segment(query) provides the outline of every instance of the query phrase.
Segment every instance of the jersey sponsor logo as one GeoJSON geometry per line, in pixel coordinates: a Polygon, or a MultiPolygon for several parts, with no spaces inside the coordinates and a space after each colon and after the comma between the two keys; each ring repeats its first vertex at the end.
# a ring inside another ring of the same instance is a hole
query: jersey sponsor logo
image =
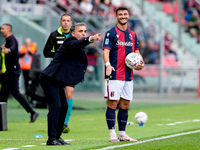
{"type": "Polygon", "coordinates": [[[109,40],[110,39],[106,38],[105,43],[105,45],[108,45],[109,44],[109,40]]]}
{"type": "Polygon", "coordinates": [[[127,46],[132,46],[134,44],[131,42],[121,42],[119,39],[116,44],[116,45],[127,46]]]}
{"type": "Polygon", "coordinates": [[[63,44],[63,41],[57,41],[57,44],[63,44]]]}

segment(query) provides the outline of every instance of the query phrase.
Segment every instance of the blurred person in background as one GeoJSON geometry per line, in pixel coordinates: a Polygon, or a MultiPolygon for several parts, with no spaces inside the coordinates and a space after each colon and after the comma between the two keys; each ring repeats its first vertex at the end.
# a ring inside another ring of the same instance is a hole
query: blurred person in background
{"type": "Polygon", "coordinates": [[[89,74],[89,81],[91,81],[94,76],[95,82],[94,80],[94,84],[98,85],[99,84],[98,80],[99,82],[98,71],[98,58],[100,55],[100,54],[97,48],[96,47],[95,43],[91,43],[93,44],[90,44],[88,48],[86,49],[86,53],[88,61],[87,73],[89,74]]]}
{"type": "MultiPolygon", "coordinates": [[[[110,135],[109,142],[131,141],[133,142],[138,140],[129,137],[126,133],[126,127],[128,119],[128,111],[130,102],[133,98],[133,70],[129,68],[125,65],[125,58],[129,53],[134,52],[138,53],[141,57],[139,50],[139,46],[136,34],[127,27],[128,25],[129,15],[127,7],[117,7],[116,13],[117,25],[106,32],[104,41],[103,46],[103,57],[105,64],[105,90],[104,97],[108,99],[108,104],[106,112],[106,120],[110,135]],[[116,116],[115,112],[118,104],[120,105],[117,118],[118,124],[118,138],[116,135],[115,126],[116,116]]],[[[134,70],[140,70],[144,68],[144,62],[142,58],[142,63],[137,66],[134,70]]]]}
{"type": "Polygon", "coordinates": [[[80,4],[80,8],[83,14],[90,14],[92,11],[93,7],[92,3],[88,0],[81,0],[80,4]]]}
{"type": "Polygon", "coordinates": [[[20,51],[20,56],[19,54],[20,62],[20,66],[23,74],[25,86],[25,92],[26,94],[29,83],[31,80],[30,75],[29,77],[29,72],[31,68],[32,62],[32,55],[36,52],[37,48],[37,44],[34,42],[32,42],[30,38],[26,38],[24,42],[25,42],[25,45],[21,46],[20,51]]]}
{"type": "MultiPolygon", "coordinates": [[[[43,52],[45,57],[50,58],[54,58],[55,54],[58,49],[63,43],[65,39],[71,35],[70,30],[71,24],[72,26],[71,16],[68,14],[63,14],[60,19],[60,23],[61,27],[60,27],[56,30],[50,33],[50,34],[45,45],[43,52]]],[[[63,127],[63,133],[67,133],[71,131],[70,130],[68,126],[68,124],[71,114],[73,107],[73,99],[74,87],[69,85],[65,87],[66,99],[68,106],[68,108],[65,121],[63,127]]]]}
{"type": "Polygon", "coordinates": [[[31,116],[30,123],[34,123],[37,118],[39,114],[32,109],[27,100],[19,91],[19,78],[21,71],[20,66],[18,61],[19,59],[18,43],[16,39],[12,33],[12,26],[9,24],[3,24],[1,28],[1,33],[4,38],[5,38],[6,42],[1,47],[2,51],[1,52],[5,54],[5,61],[6,71],[3,76],[2,87],[0,93],[0,102],[7,102],[10,92],[14,98],[22,105],[27,112],[31,114],[31,116]]]}
{"type": "Polygon", "coordinates": [[[189,18],[187,23],[186,24],[186,32],[189,32],[190,33],[192,37],[198,37],[199,29],[200,22],[200,18],[198,13],[197,10],[193,10],[192,12],[192,16],[189,18]]]}
{"type": "Polygon", "coordinates": [[[5,60],[5,54],[3,53],[2,52],[3,49],[0,49],[0,92],[1,90],[1,83],[3,79],[3,76],[6,71],[5,60]]]}
{"type": "Polygon", "coordinates": [[[178,57],[177,54],[174,49],[172,45],[173,42],[168,32],[166,32],[165,35],[164,40],[165,54],[165,55],[172,54],[175,56],[176,61],[178,61],[178,57]]]}

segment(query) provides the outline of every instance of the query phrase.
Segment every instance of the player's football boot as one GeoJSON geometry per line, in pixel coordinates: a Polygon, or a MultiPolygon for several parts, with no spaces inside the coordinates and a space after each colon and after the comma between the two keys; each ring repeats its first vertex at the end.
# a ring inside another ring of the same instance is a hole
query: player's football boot
{"type": "Polygon", "coordinates": [[[69,133],[70,131],[70,129],[69,129],[67,124],[64,124],[63,129],[63,133],[69,133]]]}
{"type": "Polygon", "coordinates": [[[110,136],[109,141],[110,142],[120,142],[116,135],[114,134],[110,136]]]}
{"type": "Polygon", "coordinates": [[[137,142],[137,140],[135,139],[130,138],[128,135],[124,134],[125,135],[119,135],[118,137],[119,141],[128,141],[137,142]]]}

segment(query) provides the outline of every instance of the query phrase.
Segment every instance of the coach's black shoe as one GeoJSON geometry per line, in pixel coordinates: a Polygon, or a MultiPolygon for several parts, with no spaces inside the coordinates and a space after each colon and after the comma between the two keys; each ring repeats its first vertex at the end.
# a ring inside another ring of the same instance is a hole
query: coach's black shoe
{"type": "Polygon", "coordinates": [[[35,121],[39,115],[36,111],[34,114],[31,114],[31,118],[30,123],[36,122],[35,121]]]}
{"type": "Polygon", "coordinates": [[[57,139],[62,145],[71,145],[71,143],[67,143],[60,137],[61,138],[57,139]]]}
{"type": "Polygon", "coordinates": [[[52,141],[50,141],[48,140],[46,144],[47,145],[62,145],[64,144],[60,144],[62,143],[56,139],[52,141]]]}

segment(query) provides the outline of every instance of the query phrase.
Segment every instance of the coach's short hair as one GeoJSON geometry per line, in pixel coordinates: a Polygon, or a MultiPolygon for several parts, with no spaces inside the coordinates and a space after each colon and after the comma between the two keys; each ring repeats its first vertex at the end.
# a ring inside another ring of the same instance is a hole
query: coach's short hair
{"type": "Polygon", "coordinates": [[[83,22],[77,22],[79,23],[75,23],[71,26],[70,31],[71,32],[75,32],[77,26],[85,26],[87,25],[83,22]]]}
{"type": "Polygon", "coordinates": [[[116,17],[118,12],[120,10],[127,10],[128,12],[128,8],[124,6],[121,6],[117,8],[116,11],[116,17]]]}

